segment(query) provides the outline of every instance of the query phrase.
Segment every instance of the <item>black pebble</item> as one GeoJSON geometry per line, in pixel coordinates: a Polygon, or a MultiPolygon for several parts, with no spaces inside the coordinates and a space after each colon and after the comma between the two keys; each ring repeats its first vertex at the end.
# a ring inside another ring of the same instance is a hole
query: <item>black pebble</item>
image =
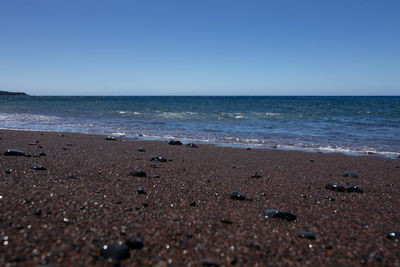
{"type": "Polygon", "coordinates": [[[26,155],[24,151],[12,149],[7,149],[9,150],[5,151],[3,155],[6,156],[26,156],[26,155]]]}
{"type": "Polygon", "coordinates": [[[190,203],[190,206],[196,206],[196,202],[194,201],[190,203]]]}
{"type": "Polygon", "coordinates": [[[139,249],[143,248],[143,243],[142,239],[139,238],[135,236],[130,236],[130,237],[126,239],[125,244],[131,249],[139,249]]]}
{"type": "Polygon", "coordinates": [[[37,164],[32,164],[30,167],[31,169],[36,170],[46,170],[46,169],[43,165],[37,164]]]}
{"type": "Polygon", "coordinates": [[[312,232],[308,232],[307,231],[299,233],[299,235],[298,236],[302,238],[311,239],[313,240],[317,238],[315,236],[312,232]]]}
{"type": "Polygon", "coordinates": [[[26,199],[23,199],[22,203],[25,204],[30,204],[31,201],[29,199],[25,198],[26,199]]]}
{"type": "Polygon", "coordinates": [[[153,156],[151,159],[151,161],[166,162],[167,162],[167,159],[165,157],[159,156],[153,156]]]}
{"type": "Polygon", "coordinates": [[[61,149],[65,151],[66,150],[68,150],[68,148],[64,147],[61,149]]]}
{"type": "Polygon", "coordinates": [[[38,143],[34,142],[29,142],[28,145],[36,145],[38,143]]]}
{"type": "Polygon", "coordinates": [[[393,230],[389,232],[388,232],[386,236],[389,239],[400,239],[400,231],[398,230],[393,230]]]}
{"type": "Polygon", "coordinates": [[[78,177],[74,174],[69,174],[71,175],[67,176],[67,178],[72,179],[78,179],[78,177]]]}
{"type": "Polygon", "coordinates": [[[269,209],[271,210],[267,210],[264,212],[264,216],[267,218],[280,218],[285,219],[289,221],[291,221],[296,220],[297,216],[291,213],[290,212],[273,209],[269,209]]]}
{"type": "Polygon", "coordinates": [[[262,178],[262,176],[256,173],[252,175],[251,174],[251,178],[262,178]]]}
{"type": "Polygon", "coordinates": [[[34,213],[36,216],[40,216],[42,214],[42,210],[39,208],[37,209],[36,209],[34,213]]]}
{"type": "Polygon", "coordinates": [[[231,199],[240,200],[245,200],[245,196],[243,195],[239,192],[235,190],[236,191],[232,192],[230,197],[231,199]]]}
{"type": "Polygon", "coordinates": [[[131,171],[130,174],[131,176],[140,177],[146,177],[146,172],[142,170],[138,169],[135,169],[131,171]]]}
{"type": "Polygon", "coordinates": [[[334,197],[330,196],[325,196],[325,199],[332,201],[336,200],[335,199],[334,197]]]}
{"type": "Polygon", "coordinates": [[[342,177],[350,177],[357,178],[359,177],[357,173],[355,172],[346,171],[346,173],[345,171],[342,175],[342,177]]]}
{"type": "Polygon", "coordinates": [[[41,156],[46,156],[46,153],[42,152],[38,155],[41,156]]]}
{"type": "Polygon", "coordinates": [[[105,136],[105,140],[112,141],[116,141],[117,139],[115,137],[111,136],[107,136],[106,138],[105,136]]]}
{"type": "Polygon", "coordinates": [[[353,185],[346,187],[346,192],[350,192],[363,193],[363,191],[360,187],[353,185]]]}
{"type": "Polygon", "coordinates": [[[151,176],[154,178],[160,178],[160,175],[155,174],[151,176]]]}
{"type": "Polygon", "coordinates": [[[59,134],[56,136],[60,137],[64,137],[64,134],[59,134]]]}
{"type": "Polygon", "coordinates": [[[175,140],[171,140],[167,143],[170,145],[181,145],[183,144],[179,141],[175,140]]]}
{"type": "Polygon", "coordinates": [[[220,219],[220,222],[226,224],[230,224],[234,223],[230,220],[226,219],[221,218],[223,219],[220,219]]]}
{"type": "Polygon", "coordinates": [[[199,147],[195,144],[193,143],[188,143],[186,146],[188,147],[197,148],[199,147]]]}
{"type": "Polygon", "coordinates": [[[111,258],[117,260],[121,260],[129,257],[130,255],[129,251],[129,247],[125,244],[121,242],[119,242],[117,243],[104,245],[101,249],[100,251],[100,255],[106,258],[111,258]]]}
{"type": "Polygon", "coordinates": [[[325,185],[325,189],[332,190],[332,191],[345,192],[346,188],[342,185],[330,182],[325,185]]]}
{"type": "Polygon", "coordinates": [[[141,147],[136,150],[140,152],[144,152],[147,151],[143,148],[141,147]]]}
{"type": "Polygon", "coordinates": [[[10,174],[11,172],[12,171],[8,169],[3,172],[6,174],[10,174]]]}
{"type": "Polygon", "coordinates": [[[147,193],[142,186],[139,186],[137,192],[140,194],[147,194],[147,193]]]}

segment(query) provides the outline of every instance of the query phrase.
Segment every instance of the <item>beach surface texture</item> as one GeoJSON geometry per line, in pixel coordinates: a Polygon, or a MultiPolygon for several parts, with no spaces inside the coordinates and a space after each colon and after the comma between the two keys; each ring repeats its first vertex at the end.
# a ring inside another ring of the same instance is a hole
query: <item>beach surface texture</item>
{"type": "Polygon", "coordinates": [[[351,156],[334,153],[329,154],[267,149],[254,149],[219,147],[204,144],[192,145],[160,141],[141,141],[93,135],[47,132],[0,130],[0,266],[107,266],[120,264],[124,266],[314,266],[400,266],[400,160],[373,156],[351,156]]]}

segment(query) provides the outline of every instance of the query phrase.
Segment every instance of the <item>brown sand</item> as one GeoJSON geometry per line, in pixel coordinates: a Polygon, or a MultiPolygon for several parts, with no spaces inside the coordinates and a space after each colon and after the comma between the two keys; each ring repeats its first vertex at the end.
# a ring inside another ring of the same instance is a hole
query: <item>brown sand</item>
{"type": "Polygon", "coordinates": [[[200,145],[196,148],[170,145],[166,142],[121,140],[108,142],[101,136],[66,133],[61,137],[52,132],[32,132],[0,130],[0,153],[10,148],[22,150],[33,157],[0,156],[0,239],[0,265],[34,266],[41,263],[56,266],[109,265],[110,261],[99,256],[102,245],[123,241],[132,234],[144,240],[143,249],[130,250],[130,257],[121,261],[121,265],[192,266],[268,265],[352,266],[366,264],[370,266],[400,266],[400,241],[386,238],[387,231],[400,229],[400,167],[400,160],[370,156],[358,157],[344,155],[256,149],[251,150],[200,145]],[[346,185],[354,184],[362,187],[364,193],[339,193],[324,189],[326,182],[334,182],[346,185]],[[297,214],[297,220],[267,219],[262,214],[267,209],[280,209],[297,214]],[[231,200],[230,195],[235,189],[253,200],[231,200]],[[146,170],[148,177],[133,177],[128,174],[135,168],[146,170]],[[316,240],[302,239],[297,235],[304,230],[315,233],[316,240]],[[172,160],[165,163],[149,161],[156,154],[172,160]],[[341,176],[344,171],[357,171],[359,179],[341,176]],[[48,170],[38,171],[30,169],[32,163],[42,164],[48,170]],[[145,188],[147,194],[137,194],[138,186],[145,188]],[[255,173],[262,175],[260,179],[250,178],[255,173]],[[27,145],[38,139],[38,145],[27,145]],[[46,156],[36,157],[40,152],[45,152],[46,156]],[[334,201],[327,200],[326,196],[335,197],[334,201]],[[140,147],[145,148],[145,152],[136,151],[140,147]],[[158,174],[161,178],[153,178],[152,174],[158,174]],[[78,179],[68,178],[73,173],[78,179]],[[223,224],[222,219],[233,222],[223,224]],[[12,170],[10,174],[3,173],[8,169],[12,170]],[[152,169],[151,163],[160,167],[152,169]],[[196,206],[190,205],[195,200],[196,206]]]}

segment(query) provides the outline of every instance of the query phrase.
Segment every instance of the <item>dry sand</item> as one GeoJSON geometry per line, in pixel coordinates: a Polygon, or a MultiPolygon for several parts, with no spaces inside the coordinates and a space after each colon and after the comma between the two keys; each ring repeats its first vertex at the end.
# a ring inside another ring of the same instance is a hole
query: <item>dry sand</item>
{"type": "Polygon", "coordinates": [[[201,145],[196,148],[169,144],[161,141],[107,140],[102,136],[66,133],[42,132],[0,130],[0,154],[11,148],[22,150],[33,157],[0,156],[0,266],[35,266],[43,263],[49,266],[117,265],[130,266],[232,266],[291,266],[354,266],[366,264],[370,266],[400,266],[400,241],[387,238],[387,232],[400,229],[400,159],[389,159],[372,156],[358,157],[344,155],[258,149],[251,150],[201,145]],[[134,236],[143,239],[142,249],[128,249],[122,244],[124,260],[107,259],[100,251],[103,246],[126,240],[134,236]],[[334,192],[324,188],[327,182],[360,186],[365,193],[334,192]],[[297,219],[293,221],[277,218],[270,219],[263,217],[266,209],[278,209],[296,214],[297,219]],[[146,177],[136,177],[128,175],[134,169],[146,170],[146,177]],[[244,195],[246,200],[234,200],[229,197],[235,189],[244,195]],[[299,237],[299,232],[310,231],[316,236],[314,240],[299,237]],[[344,171],[356,171],[360,178],[342,177],[344,171]],[[48,170],[32,170],[31,164],[42,164],[48,170]],[[150,161],[156,155],[166,157],[167,162],[150,161]],[[138,194],[138,186],[143,187],[147,194],[138,194]],[[254,173],[260,174],[263,178],[250,178],[254,173]],[[47,155],[38,157],[40,151],[47,155]],[[146,152],[137,151],[141,146],[146,152]],[[327,196],[334,197],[332,202],[327,196]]]}

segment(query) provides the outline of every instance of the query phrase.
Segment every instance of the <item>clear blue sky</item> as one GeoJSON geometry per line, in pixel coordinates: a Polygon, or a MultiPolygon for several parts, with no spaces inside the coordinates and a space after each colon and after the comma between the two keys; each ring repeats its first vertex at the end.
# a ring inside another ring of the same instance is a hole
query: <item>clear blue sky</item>
{"type": "Polygon", "coordinates": [[[0,89],[23,91],[37,95],[254,95],[400,95],[400,1],[371,0],[262,0],[258,1],[248,0],[181,0],[140,1],[84,0],[0,0],[0,89]]]}

